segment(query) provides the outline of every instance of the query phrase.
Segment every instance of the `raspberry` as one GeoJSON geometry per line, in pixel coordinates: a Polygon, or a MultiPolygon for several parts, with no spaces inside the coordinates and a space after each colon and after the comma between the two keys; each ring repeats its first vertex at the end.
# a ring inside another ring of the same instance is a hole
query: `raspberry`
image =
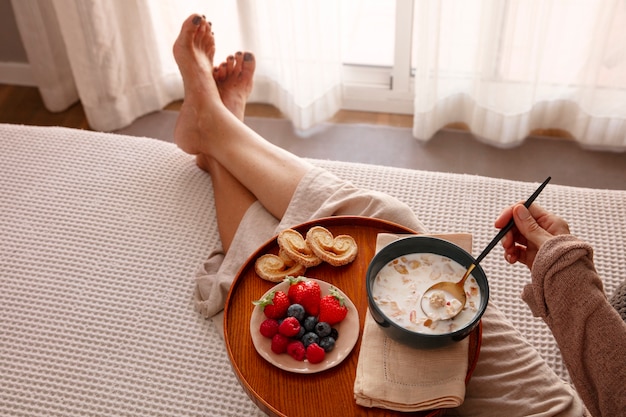
{"type": "Polygon", "coordinates": [[[296,336],[299,332],[301,327],[299,321],[294,317],[287,317],[280,324],[278,329],[279,333],[287,337],[292,337],[296,336]]]}
{"type": "Polygon", "coordinates": [[[315,364],[319,363],[323,361],[325,357],[325,350],[316,343],[311,343],[306,349],[306,355],[307,359],[311,364],[315,364]]]}
{"type": "Polygon", "coordinates": [[[278,331],[279,325],[277,320],[273,319],[266,319],[261,323],[260,328],[260,332],[264,337],[271,338],[278,333],[278,331]]]}
{"type": "Polygon", "coordinates": [[[271,349],[274,353],[279,354],[285,353],[287,350],[288,344],[290,343],[290,339],[284,336],[279,333],[276,333],[272,339],[271,344],[271,349]]]}
{"type": "Polygon", "coordinates": [[[306,351],[303,344],[299,341],[291,341],[287,346],[287,353],[291,356],[296,360],[298,361],[302,361],[305,359],[306,351]]]}

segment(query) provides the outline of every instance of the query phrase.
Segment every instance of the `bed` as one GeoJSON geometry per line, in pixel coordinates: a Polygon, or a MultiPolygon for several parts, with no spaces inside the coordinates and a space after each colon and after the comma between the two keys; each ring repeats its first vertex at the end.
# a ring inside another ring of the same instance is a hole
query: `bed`
{"type": "MultiPolygon", "coordinates": [[[[263,415],[242,390],[231,368],[218,325],[196,313],[194,306],[194,274],[198,266],[219,243],[210,177],[195,166],[193,159],[172,144],[160,140],[54,127],[32,127],[0,124],[0,415],[23,416],[50,416],[121,415],[144,416],[173,415],[252,416],[263,415]]],[[[311,161],[358,185],[384,191],[408,203],[433,233],[472,232],[474,249],[484,247],[494,235],[493,221],[503,206],[528,197],[538,184],[475,176],[422,171],[322,160],[311,161]]],[[[572,232],[595,246],[595,261],[609,296],[619,286],[626,270],[626,191],[576,188],[549,184],[537,201],[569,220],[572,232]]],[[[493,302],[500,307],[561,377],[568,379],[557,348],[543,322],[533,317],[519,296],[530,275],[524,267],[505,264],[499,246],[481,263],[489,278],[493,302]]]]}

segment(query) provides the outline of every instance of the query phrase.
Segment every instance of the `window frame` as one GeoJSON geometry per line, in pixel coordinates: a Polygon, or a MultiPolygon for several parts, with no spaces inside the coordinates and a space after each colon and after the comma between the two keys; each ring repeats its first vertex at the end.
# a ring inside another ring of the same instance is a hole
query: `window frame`
{"type": "Polygon", "coordinates": [[[342,75],[343,100],[342,109],[347,110],[390,113],[413,114],[413,92],[414,81],[411,66],[411,55],[412,35],[414,0],[396,0],[394,62],[393,67],[347,64],[343,64],[342,75]]]}

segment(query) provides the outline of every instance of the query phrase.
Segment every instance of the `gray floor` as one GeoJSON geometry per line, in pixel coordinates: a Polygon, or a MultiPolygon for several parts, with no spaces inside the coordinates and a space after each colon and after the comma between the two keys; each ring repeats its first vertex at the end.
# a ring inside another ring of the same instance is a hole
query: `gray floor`
{"type": "MultiPolygon", "coordinates": [[[[585,150],[572,141],[546,138],[529,138],[521,146],[510,149],[501,149],[481,143],[465,132],[449,130],[441,131],[428,143],[421,143],[412,138],[410,129],[370,125],[338,124],[326,124],[304,137],[296,135],[289,121],[281,119],[261,118],[247,118],[246,123],[270,141],[300,156],[321,159],[329,159],[444,172],[464,173],[534,182],[541,182],[548,176],[552,176],[551,183],[581,187],[626,190],[626,152],[617,153],[585,150]]],[[[118,132],[129,135],[153,137],[171,142],[174,124],[178,113],[174,111],[162,111],[144,117],[118,132]]]]}

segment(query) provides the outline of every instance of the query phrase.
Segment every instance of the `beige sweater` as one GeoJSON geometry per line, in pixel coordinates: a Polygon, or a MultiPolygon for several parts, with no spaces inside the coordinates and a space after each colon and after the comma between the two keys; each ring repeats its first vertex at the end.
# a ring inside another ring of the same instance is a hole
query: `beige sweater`
{"type": "Polygon", "coordinates": [[[522,297],[531,309],[534,315],[542,318],[550,328],[561,350],[563,358],[575,386],[585,404],[594,417],[626,416],[626,323],[609,303],[603,290],[603,284],[594,267],[592,247],[571,235],[562,235],[549,240],[540,249],[532,269],[532,283],[525,287],[522,297]]]}

